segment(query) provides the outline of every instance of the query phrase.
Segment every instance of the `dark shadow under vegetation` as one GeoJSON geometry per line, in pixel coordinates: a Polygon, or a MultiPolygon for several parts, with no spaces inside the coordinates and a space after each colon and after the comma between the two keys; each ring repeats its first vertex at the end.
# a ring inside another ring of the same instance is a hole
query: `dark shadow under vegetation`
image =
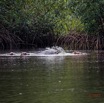
{"type": "Polygon", "coordinates": [[[49,47],[53,46],[56,40],[56,35],[55,35],[51,26],[46,24],[39,26],[40,25],[36,26],[38,24],[34,24],[32,27],[28,27],[30,26],[24,24],[20,24],[20,25],[14,28],[8,28],[3,25],[2,24],[1,22],[0,27],[0,49],[3,50],[10,49],[8,50],[17,49],[27,49],[42,48],[49,46],[49,47]]]}
{"type": "Polygon", "coordinates": [[[91,35],[74,32],[70,32],[68,35],[64,36],[66,35],[58,36],[60,35],[55,35],[54,32],[51,27],[48,26],[48,27],[44,25],[36,30],[34,30],[34,28],[29,29],[28,25],[21,25],[17,28],[15,30],[15,28],[11,30],[5,27],[1,24],[0,25],[0,49],[3,50],[24,49],[31,49],[42,48],[56,46],[61,46],[68,49],[73,50],[73,49],[78,50],[104,50],[104,37],[102,36],[91,35]]]}

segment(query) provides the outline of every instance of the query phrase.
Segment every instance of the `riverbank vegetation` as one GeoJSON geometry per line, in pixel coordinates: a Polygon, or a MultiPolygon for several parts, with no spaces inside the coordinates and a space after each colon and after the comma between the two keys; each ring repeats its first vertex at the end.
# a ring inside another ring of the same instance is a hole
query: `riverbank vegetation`
{"type": "Polygon", "coordinates": [[[11,0],[1,0],[0,3],[0,49],[28,49],[37,48],[56,45],[60,45],[69,49],[88,49],[86,50],[93,49],[104,49],[104,0],[95,0],[97,1],[91,0],[39,0],[11,0]]]}

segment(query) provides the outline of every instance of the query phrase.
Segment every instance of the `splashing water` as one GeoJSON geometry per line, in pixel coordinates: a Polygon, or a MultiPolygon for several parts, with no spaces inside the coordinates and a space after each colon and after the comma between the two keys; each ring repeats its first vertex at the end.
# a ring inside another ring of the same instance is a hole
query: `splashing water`
{"type": "Polygon", "coordinates": [[[43,52],[42,50],[41,54],[61,54],[59,53],[64,54],[66,53],[64,49],[61,47],[55,46],[57,47],[53,46],[52,48],[46,48],[43,52]]]}
{"type": "Polygon", "coordinates": [[[36,52],[32,53],[34,52],[19,52],[17,53],[13,52],[2,54],[0,54],[0,56],[68,56],[81,55],[85,55],[88,53],[83,53],[78,51],[74,51],[70,53],[66,53],[64,49],[62,47],[54,46],[50,48],[50,47],[45,48],[45,50],[38,51],[36,54],[36,52]]]}

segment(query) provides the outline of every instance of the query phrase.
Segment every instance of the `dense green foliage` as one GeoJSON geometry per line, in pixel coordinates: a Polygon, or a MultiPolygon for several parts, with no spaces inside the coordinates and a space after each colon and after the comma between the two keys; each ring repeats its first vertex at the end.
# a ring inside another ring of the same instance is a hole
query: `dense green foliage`
{"type": "Polygon", "coordinates": [[[39,0],[14,0],[1,0],[0,3],[0,22],[1,30],[0,36],[1,42],[3,41],[7,42],[5,43],[7,44],[11,42],[15,42],[17,43],[11,43],[14,44],[20,43],[25,44],[35,44],[36,47],[38,44],[41,45],[47,44],[48,43],[46,42],[50,42],[52,43],[49,38],[46,40],[44,38],[46,37],[53,36],[57,34],[66,34],[71,30],[81,31],[83,30],[83,26],[80,21],[81,20],[77,19],[74,15],[72,15],[71,11],[68,6],[68,2],[70,1],[64,0],[39,0]],[[16,41],[13,41],[14,39],[15,38],[16,41]],[[6,38],[8,37],[9,39],[6,38]],[[17,40],[18,37],[18,42],[17,40]],[[8,34],[7,32],[8,30],[8,34]],[[46,41],[48,40],[50,41],[46,41]],[[44,43],[45,41],[46,43],[44,43]]]}
{"type": "Polygon", "coordinates": [[[84,22],[85,29],[89,34],[104,35],[104,0],[70,0],[69,6],[71,10],[72,10],[76,17],[80,17],[82,22],[83,24],[84,22]]]}
{"type": "Polygon", "coordinates": [[[11,48],[15,47],[20,48],[29,48],[50,46],[54,45],[58,36],[63,35],[61,36],[68,34],[73,31],[77,32],[81,32],[83,31],[89,34],[103,35],[104,33],[104,8],[103,10],[104,4],[104,0],[56,0],[0,0],[0,47],[3,48],[11,48]]]}

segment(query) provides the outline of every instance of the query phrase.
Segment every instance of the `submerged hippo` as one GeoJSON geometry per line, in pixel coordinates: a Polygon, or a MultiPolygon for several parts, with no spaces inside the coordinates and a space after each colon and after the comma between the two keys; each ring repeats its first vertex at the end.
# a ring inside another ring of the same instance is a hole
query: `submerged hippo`
{"type": "Polygon", "coordinates": [[[54,54],[65,53],[64,49],[61,47],[56,47],[58,46],[54,47],[54,46],[51,48],[47,48],[43,51],[40,53],[45,54],[54,54]]]}
{"type": "Polygon", "coordinates": [[[18,53],[11,52],[7,55],[14,56],[26,56],[30,54],[26,52],[18,53]]]}
{"type": "Polygon", "coordinates": [[[9,55],[14,55],[15,53],[14,52],[10,52],[9,55]]]}
{"type": "Polygon", "coordinates": [[[30,54],[26,52],[22,52],[21,55],[21,56],[25,56],[30,54]]]}

